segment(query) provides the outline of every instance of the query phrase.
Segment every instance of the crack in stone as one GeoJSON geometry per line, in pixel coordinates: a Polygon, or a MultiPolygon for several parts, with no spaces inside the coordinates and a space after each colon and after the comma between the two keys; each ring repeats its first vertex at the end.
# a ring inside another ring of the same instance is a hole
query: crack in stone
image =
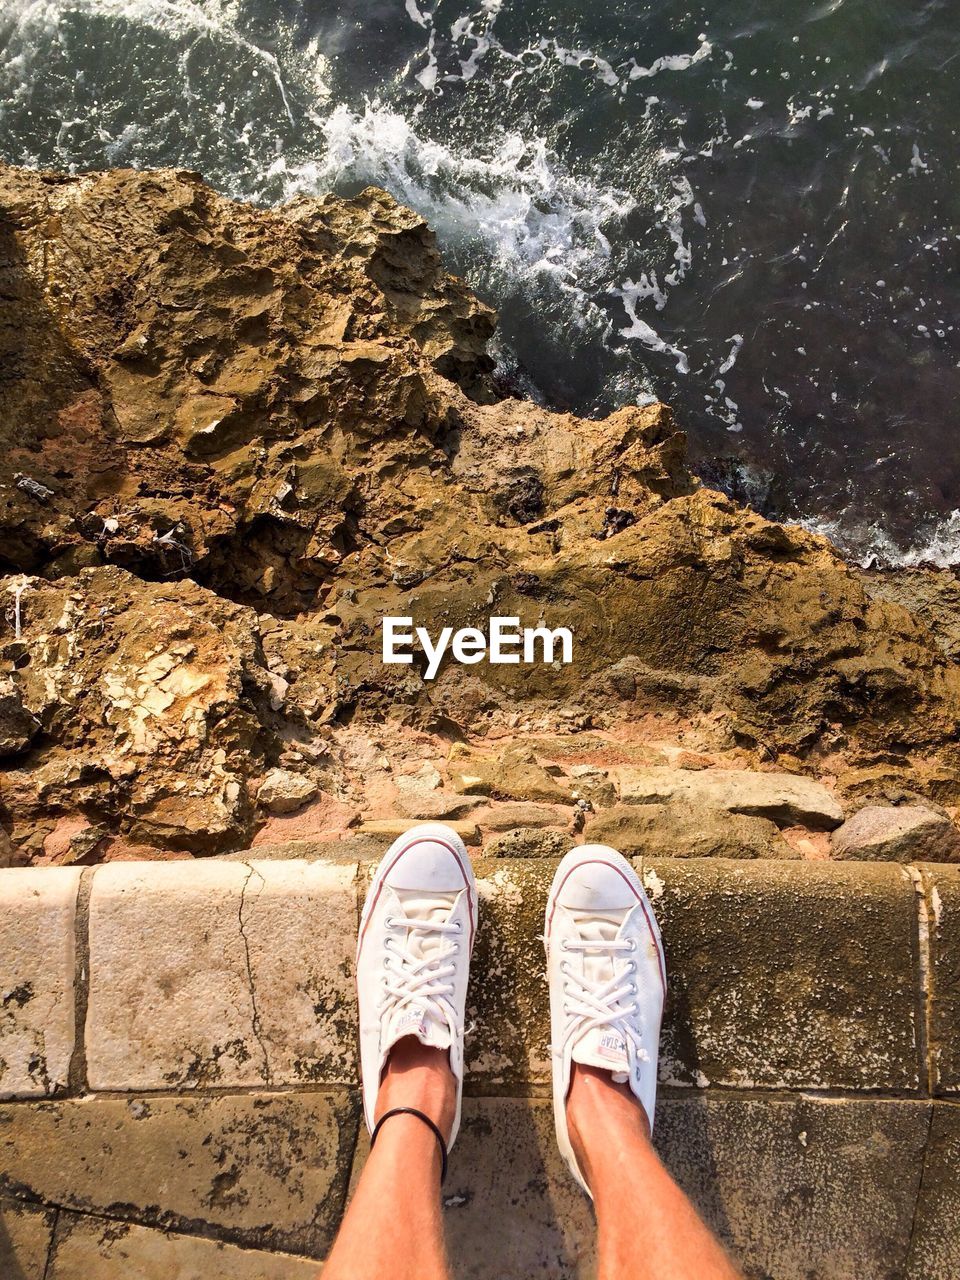
{"type": "Polygon", "coordinates": [[[248,873],[242,886],[238,911],[238,924],[244,950],[247,979],[252,1008],[252,1030],[263,1056],[265,1083],[272,1084],[272,1076],[267,1049],[262,1036],[262,1027],[253,978],[249,944],[244,923],[244,908],[248,886],[253,876],[258,876],[263,887],[265,883],[262,875],[249,863],[245,863],[248,873]]]}
{"type": "Polygon", "coordinates": [[[920,1086],[929,1094],[933,1094],[936,1074],[935,1052],[932,1035],[933,998],[932,987],[931,922],[927,886],[922,872],[918,867],[911,865],[904,868],[913,884],[916,896],[917,914],[917,936],[918,1018],[917,1034],[919,1063],[921,1073],[920,1086]]]}
{"type": "Polygon", "coordinates": [[[917,1192],[912,1214],[906,1249],[903,1259],[903,1265],[905,1273],[909,1264],[913,1248],[913,1244],[922,1198],[928,1163],[927,1159],[935,1111],[937,1103],[930,1101],[927,1129],[924,1140],[920,1175],[918,1181],[917,1192]]]}
{"type": "Polygon", "coordinates": [[[245,1252],[273,1254],[320,1262],[320,1258],[297,1249],[309,1249],[310,1245],[300,1242],[289,1234],[276,1243],[269,1238],[270,1228],[233,1229],[229,1225],[209,1222],[201,1218],[189,1218],[174,1213],[164,1216],[151,1215],[132,1206],[129,1214],[125,1215],[106,1206],[94,1209],[37,1195],[22,1196],[7,1192],[10,1198],[19,1203],[53,1213],[54,1220],[45,1268],[40,1280],[47,1280],[47,1273],[56,1256],[61,1241],[57,1237],[61,1217],[142,1229],[163,1236],[178,1236],[230,1245],[245,1252]]]}
{"type": "Polygon", "coordinates": [[[53,1217],[48,1247],[41,1280],[46,1280],[54,1257],[57,1243],[57,1232],[61,1210],[57,1206],[53,1210],[53,1217]]]}
{"type": "Polygon", "coordinates": [[[85,1090],[87,1081],[86,1038],[86,1024],[89,1000],[90,958],[90,903],[95,868],[87,867],[82,870],[78,885],[74,921],[74,1042],[68,1065],[66,1087],[68,1092],[81,1093],[85,1090]]]}

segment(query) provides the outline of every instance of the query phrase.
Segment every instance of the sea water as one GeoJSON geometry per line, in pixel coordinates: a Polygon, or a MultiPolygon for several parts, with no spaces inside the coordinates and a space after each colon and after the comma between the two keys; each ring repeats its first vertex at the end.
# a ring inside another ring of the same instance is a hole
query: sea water
{"type": "Polygon", "coordinates": [[[82,0],[0,0],[0,157],[20,164],[69,169],[169,165],[196,169],[223,192],[267,204],[331,188],[348,194],[374,182],[422,213],[437,230],[449,262],[501,313],[498,354],[504,375],[543,403],[591,415],[658,396],[674,405],[700,474],[767,513],[816,526],[863,562],[960,564],[960,0],[736,0],[580,3],[560,0],[82,0]]]}

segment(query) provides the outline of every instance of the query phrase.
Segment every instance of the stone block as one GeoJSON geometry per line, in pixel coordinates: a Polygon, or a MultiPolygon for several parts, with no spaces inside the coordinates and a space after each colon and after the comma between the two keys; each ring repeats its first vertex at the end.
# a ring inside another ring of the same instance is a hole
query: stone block
{"type": "Polygon", "coordinates": [[[671,1083],[769,1089],[916,1089],[919,1085],[916,1002],[915,895],[911,881],[902,868],[882,864],[811,862],[740,862],[714,859],[645,862],[644,878],[662,930],[666,957],[668,996],[661,1042],[661,1079],[671,1083]]]}
{"type": "Polygon", "coordinates": [[[904,1274],[905,1280],[955,1280],[960,1274],[960,1235],[956,1229],[960,1213],[960,1108],[953,1104],[938,1103],[934,1105],[925,1157],[923,1176],[917,1203],[910,1249],[904,1274]]]}
{"type": "MultiPolygon", "coordinates": [[[[915,894],[907,874],[890,865],[672,859],[646,863],[644,875],[663,932],[667,963],[668,999],[661,1041],[661,1078],[665,1083],[773,1089],[916,1089],[919,1085],[916,1009],[915,894]]],[[[468,1074],[472,1088],[499,1091],[549,1081],[549,1023],[542,940],[544,902],[557,864],[552,860],[478,860],[480,916],[467,1016],[476,1026],[467,1042],[468,1074]]]]}
{"type": "Polygon", "coordinates": [[[7,1280],[45,1280],[47,1263],[57,1211],[0,1197],[0,1276],[7,1280]]]}
{"type": "Polygon", "coordinates": [[[90,985],[86,1032],[88,1078],[91,1088],[124,1090],[353,1082],[356,1072],[354,962],[357,915],[354,866],[297,861],[195,862],[184,863],[110,864],[95,871],[90,905],[90,985]]]}
{"type": "Polygon", "coordinates": [[[825,1099],[807,1095],[785,1099],[707,1097],[663,1100],[657,1111],[655,1142],[668,1168],[752,1280],[901,1280],[923,1165],[923,1150],[929,1117],[929,1102],[891,1099],[825,1099]]]}
{"type": "Polygon", "coordinates": [[[466,1098],[460,1135],[454,1149],[444,1193],[444,1223],[455,1280],[487,1280],[491,1277],[561,1277],[595,1275],[594,1227],[591,1204],[570,1177],[556,1144],[551,1103],[509,1098],[466,1098]]]}
{"type": "MultiPolygon", "coordinates": [[[[660,1097],[653,1140],[669,1169],[751,1280],[901,1280],[922,1167],[930,1103],[905,1100],[746,1097],[732,1093],[724,1096],[660,1097]]],[[[488,1280],[492,1276],[549,1276],[554,1280],[592,1280],[596,1275],[595,1229],[589,1200],[577,1189],[556,1147],[552,1103],[547,1099],[467,1098],[444,1190],[444,1223],[455,1280],[488,1280]]],[[[364,1136],[358,1146],[354,1184],[366,1157],[368,1144],[364,1136]]],[[[643,1206],[637,1206],[637,1227],[643,1229],[643,1206]]]]}
{"type": "Polygon", "coordinates": [[[466,1042],[467,1071],[472,1089],[502,1090],[531,1081],[546,1082],[550,1077],[549,1041],[550,1037],[544,949],[541,937],[546,896],[557,865],[554,860],[481,860],[474,863],[478,879],[479,925],[473,960],[467,1006],[467,1025],[474,1027],[466,1042]]]}
{"type": "Polygon", "coordinates": [[[800,825],[820,829],[831,829],[843,822],[843,810],[837,798],[823,785],[806,776],[783,773],[717,769],[691,770],[653,767],[644,769],[621,768],[616,771],[621,802],[629,804],[665,803],[672,801],[772,820],[781,825],[800,825]]]}
{"type": "Polygon", "coordinates": [[[929,948],[929,963],[926,975],[929,1005],[928,1028],[928,1044],[931,1089],[938,1094],[960,1094],[960,866],[924,864],[921,871],[926,897],[926,929],[929,948]]]}
{"type": "Polygon", "coordinates": [[[77,868],[11,868],[0,871],[0,1097],[26,1097],[50,1095],[66,1086],[75,1039],[74,985],[75,981],[75,917],[81,871],[77,868]]]}
{"type": "Polygon", "coordinates": [[[190,1232],[200,1230],[250,1247],[283,1249],[322,1258],[332,1241],[343,1205],[359,1119],[359,1101],[355,1093],[336,1091],[320,1095],[303,1092],[115,1098],[89,1097],[36,1103],[10,1103],[0,1108],[0,1191],[74,1210],[190,1232]]]}
{"type": "Polygon", "coordinates": [[[158,1230],[113,1220],[62,1213],[58,1222],[54,1248],[44,1280],[120,1280],[120,1276],[138,1280],[317,1280],[317,1261],[281,1253],[245,1249],[216,1240],[158,1230]]]}

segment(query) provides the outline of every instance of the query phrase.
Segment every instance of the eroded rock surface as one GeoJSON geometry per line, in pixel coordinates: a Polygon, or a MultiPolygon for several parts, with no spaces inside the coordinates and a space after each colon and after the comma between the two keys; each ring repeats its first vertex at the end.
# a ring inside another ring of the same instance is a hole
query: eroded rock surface
{"type": "Polygon", "coordinates": [[[960,674],[941,629],[865,583],[816,535],[775,525],[697,483],[684,464],[684,439],[665,407],[626,408],[593,422],[500,396],[486,348],[493,314],[443,268],[432,234],[419,217],[373,188],[352,199],[303,199],[273,211],[229,202],[189,173],[119,171],[75,178],[0,168],[0,567],[7,570],[0,642],[3,764],[0,819],[23,859],[91,861],[132,849],[199,853],[244,848],[268,816],[256,790],[271,768],[303,775],[304,811],[271,820],[308,823],[312,803],[381,821],[388,797],[402,813],[441,814],[452,792],[601,810],[618,799],[604,781],[548,770],[518,732],[510,768],[530,786],[484,776],[479,787],[457,783],[444,763],[450,741],[488,759],[487,735],[509,736],[520,722],[552,735],[633,728],[637,751],[644,736],[707,754],[707,767],[769,764],[861,784],[872,769],[948,806],[959,800],[960,674]],[[461,666],[448,660],[428,682],[422,664],[383,666],[379,625],[384,615],[409,616],[428,628],[484,626],[491,613],[573,630],[575,659],[569,665],[461,666]],[[432,734],[436,750],[415,762],[445,774],[441,788],[371,786],[371,735],[387,718],[415,744],[432,734]]]}

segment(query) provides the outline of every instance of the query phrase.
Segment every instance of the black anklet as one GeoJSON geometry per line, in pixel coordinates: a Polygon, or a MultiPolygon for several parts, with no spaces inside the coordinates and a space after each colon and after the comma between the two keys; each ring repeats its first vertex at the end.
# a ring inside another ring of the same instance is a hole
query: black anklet
{"type": "Polygon", "coordinates": [[[393,1116],[406,1114],[414,1116],[420,1120],[432,1131],[436,1138],[439,1146],[441,1157],[441,1186],[445,1180],[447,1169],[447,1148],[446,1143],[438,1126],[424,1113],[412,1107],[397,1107],[386,1112],[379,1120],[372,1131],[370,1144],[371,1150],[385,1121],[393,1116]]]}

